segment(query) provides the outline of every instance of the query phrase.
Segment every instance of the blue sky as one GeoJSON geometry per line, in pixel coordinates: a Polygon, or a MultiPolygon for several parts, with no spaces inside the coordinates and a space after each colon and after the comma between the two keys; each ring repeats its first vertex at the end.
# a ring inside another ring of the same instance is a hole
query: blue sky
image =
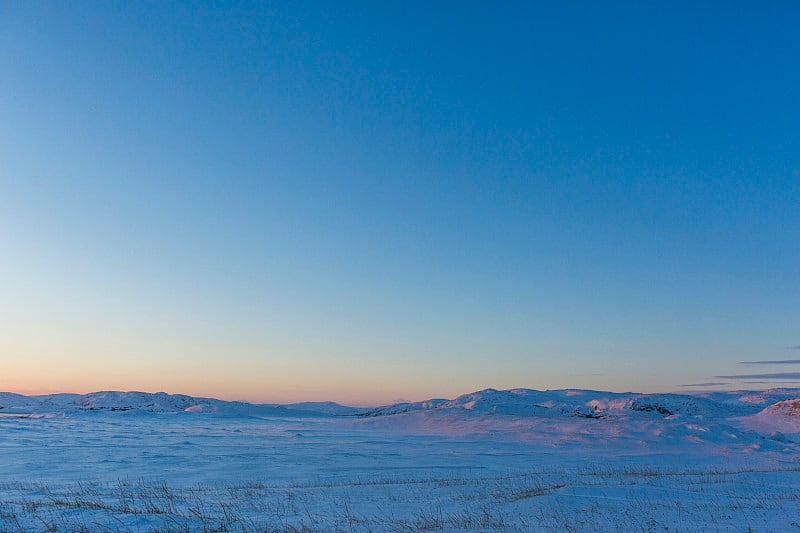
{"type": "MultiPolygon", "coordinates": [[[[739,366],[742,361],[792,360],[797,355],[800,291],[800,73],[796,24],[800,10],[791,3],[659,6],[554,4],[406,3],[93,3],[5,3],[0,10],[0,347],[4,368],[0,388],[25,391],[124,389],[162,390],[261,401],[326,399],[365,403],[447,396],[487,387],[670,390],[727,376],[723,389],[742,386],[732,375],[775,375],[774,367],[739,366]]],[[[763,386],[791,384],[798,380],[767,378],[763,386]]],[[[790,376],[800,365],[782,364],[780,374],[790,376]]]]}

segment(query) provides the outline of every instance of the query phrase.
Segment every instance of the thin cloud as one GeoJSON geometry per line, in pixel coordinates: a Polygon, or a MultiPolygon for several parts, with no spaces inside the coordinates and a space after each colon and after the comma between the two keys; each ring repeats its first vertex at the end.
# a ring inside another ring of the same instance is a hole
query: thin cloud
{"type": "Polygon", "coordinates": [[[773,360],[751,361],[744,361],[737,363],[744,365],[772,365],[795,364],[800,364],[800,359],[790,359],[786,360],[773,360]]]}
{"type": "Polygon", "coordinates": [[[713,376],[717,379],[733,379],[737,380],[742,379],[759,379],[782,380],[800,380],[800,372],[786,372],[782,373],[751,374],[727,375],[713,376]]]}
{"type": "Polygon", "coordinates": [[[788,350],[800,350],[800,345],[795,345],[793,346],[789,346],[785,348],[788,350]]]}
{"type": "Polygon", "coordinates": [[[686,384],[678,385],[681,387],[702,387],[719,386],[726,385],[729,383],[725,382],[707,382],[703,383],[698,383],[686,384]]]}

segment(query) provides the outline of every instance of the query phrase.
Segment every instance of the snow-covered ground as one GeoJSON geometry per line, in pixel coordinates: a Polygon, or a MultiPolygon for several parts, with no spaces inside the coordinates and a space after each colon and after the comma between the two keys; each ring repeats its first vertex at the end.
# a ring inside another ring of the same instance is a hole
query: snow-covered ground
{"type": "Polygon", "coordinates": [[[321,403],[258,405],[176,395],[114,392],[30,397],[0,392],[0,531],[417,531],[421,530],[666,531],[775,531],[800,530],[800,389],[652,395],[574,390],[546,391],[489,389],[455,398],[364,409],[321,403]]]}

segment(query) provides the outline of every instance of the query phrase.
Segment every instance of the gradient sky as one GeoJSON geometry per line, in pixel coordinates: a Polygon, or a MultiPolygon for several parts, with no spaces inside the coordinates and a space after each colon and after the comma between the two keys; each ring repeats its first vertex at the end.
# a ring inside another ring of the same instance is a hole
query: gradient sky
{"type": "Polygon", "coordinates": [[[800,364],[742,366],[739,362],[797,360],[800,327],[800,10],[795,3],[620,4],[403,2],[239,3],[93,2],[0,2],[0,391],[158,390],[257,401],[332,400],[356,404],[450,396],[488,387],[585,388],[666,392],[694,384],[731,388],[800,384],[800,364]],[[784,375],[741,385],[759,375],[784,375]]]}

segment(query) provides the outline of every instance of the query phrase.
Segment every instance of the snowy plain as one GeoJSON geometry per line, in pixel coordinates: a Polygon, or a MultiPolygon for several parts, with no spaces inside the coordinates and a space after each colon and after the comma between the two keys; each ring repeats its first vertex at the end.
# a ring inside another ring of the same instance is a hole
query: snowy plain
{"type": "Polygon", "coordinates": [[[105,392],[80,395],[24,396],[0,392],[0,531],[712,531],[800,531],[800,389],[680,394],[644,394],[573,390],[545,391],[488,389],[460,397],[364,409],[325,403],[259,405],[167,394],[105,392]]]}

